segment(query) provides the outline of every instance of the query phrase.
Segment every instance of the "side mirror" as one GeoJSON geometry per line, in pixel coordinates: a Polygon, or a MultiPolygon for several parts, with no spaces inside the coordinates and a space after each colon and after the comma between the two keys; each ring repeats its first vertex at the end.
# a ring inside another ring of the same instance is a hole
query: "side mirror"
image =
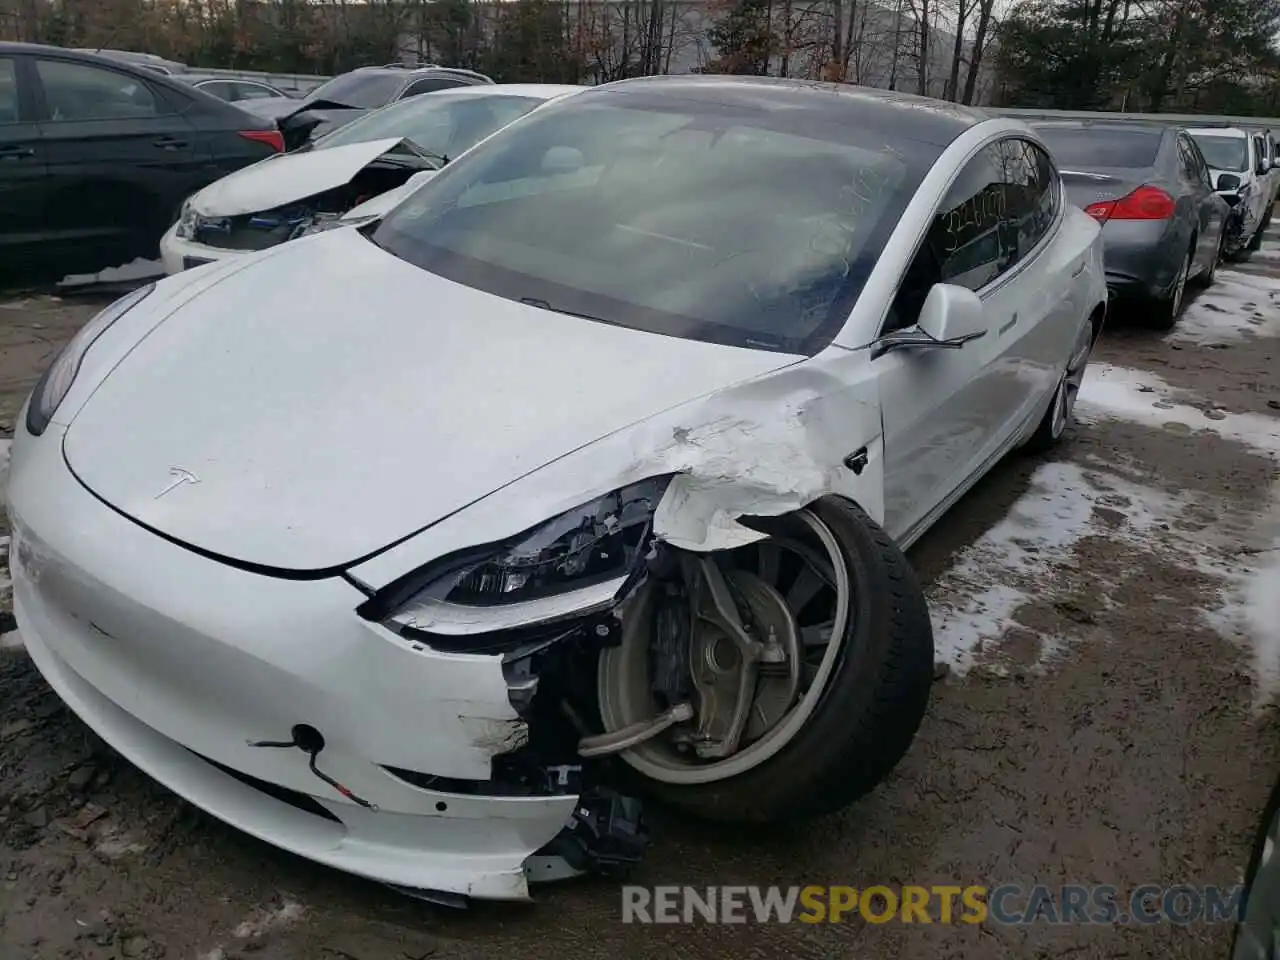
{"type": "Polygon", "coordinates": [[[939,342],[961,344],[984,334],[988,326],[983,305],[978,295],[968,288],[954,284],[938,283],[931,288],[921,309],[917,325],[922,332],[939,342]]]}
{"type": "Polygon", "coordinates": [[[1260,158],[1257,162],[1255,172],[1259,176],[1264,175],[1270,171],[1270,163],[1264,158],[1260,158]]]}
{"type": "Polygon", "coordinates": [[[921,309],[916,325],[888,333],[872,344],[870,358],[874,360],[887,353],[904,350],[959,349],[969,342],[985,335],[988,327],[982,302],[972,290],[958,285],[938,283],[931,288],[921,309]]]}
{"type": "Polygon", "coordinates": [[[1227,173],[1219,174],[1216,186],[1216,190],[1221,191],[1233,191],[1239,189],[1241,182],[1241,178],[1237,175],[1227,173]]]}

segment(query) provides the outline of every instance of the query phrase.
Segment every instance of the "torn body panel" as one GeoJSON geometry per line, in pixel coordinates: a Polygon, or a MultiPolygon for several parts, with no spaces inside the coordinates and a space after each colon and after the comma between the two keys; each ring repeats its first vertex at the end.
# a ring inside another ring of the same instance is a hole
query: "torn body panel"
{"type": "Polygon", "coordinates": [[[818,355],[682,404],[584,446],[508,484],[410,538],[349,569],[353,578],[376,589],[439,557],[479,544],[501,541],[611,491],[658,475],[675,474],[654,516],[656,538],[690,551],[717,551],[759,540],[760,534],[737,522],[740,517],[782,516],[831,493],[855,501],[877,523],[883,516],[884,502],[881,424],[875,384],[866,352],[832,348],[818,355]],[[865,450],[854,471],[844,461],[865,450]]]}

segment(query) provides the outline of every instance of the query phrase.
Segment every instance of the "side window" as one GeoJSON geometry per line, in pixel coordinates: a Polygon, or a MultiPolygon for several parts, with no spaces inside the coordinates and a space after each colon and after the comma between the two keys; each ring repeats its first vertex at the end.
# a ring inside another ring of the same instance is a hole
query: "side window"
{"type": "Polygon", "coordinates": [[[1202,180],[1193,150],[1185,137],[1179,136],[1177,142],[1181,170],[1186,178],[1193,183],[1202,180]]]}
{"type": "Polygon", "coordinates": [[[1034,210],[1032,224],[1037,233],[1036,242],[1048,234],[1059,214],[1062,206],[1062,189],[1057,169],[1050,155],[1038,146],[1029,142],[1023,142],[1029,160],[1035,168],[1040,191],[1034,210]]]}
{"type": "Polygon", "coordinates": [[[225,81],[213,81],[199,84],[197,89],[226,101],[230,101],[234,99],[232,86],[225,81]]]}
{"type": "Polygon", "coordinates": [[[443,78],[425,78],[411,84],[402,94],[401,99],[425,93],[466,85],[458,80],[443,78]]]}
{"type": "Polygon", "coordinates": [[[1188,153],[1193,159],[1197,172],[1197,179],[1211,190],[1213,189],[1212,175],[1200,149],[1193,139],[1188,136],[1178,138],[1188,153]]]}
{"type": "Polygon", "coordinates": [[[952,283],[978,290],[994,280],[1014,263],[1016,253],[1008,247],[1002,225],[1006,217],[1006,199],[1005,162],[1000,146],[994,144],[985,148],[965,166],[946,194],[920,248],[905,274],[891,309],[885,332],[915,325],[930,288],[938,282],[952,283]]]}
{"type": "Polygon", "coordinates": [[[238,83],[235,88],[237,100],[242,100],[272,98],[279,96],[276,91],[258,84],[250,83],[238,83]]]}
{"type": "Polygon", "coordinates": [[[1004,228],[1006,232],[1005,243],[1013,258],[1007,266],[1028,257],[1050,229],[1057,214],[1058,192],[1055,168],[1045,153],[1028,141],[1012,138],[1000,143],[1006,186],[1004,228]]]}
{"type": "Polygon", "coordinates": [[[19,103],[16,72],[16,62],[11,58],[2,58],[0,62],[0,124],[7,123],[15,123],[19,121],[19,103]]]}
{"type": "Polygon", "coordinates": [[[1261,159],[1266,158],[1266,151],[1263,139],[1259,136],[1253,137],[1254,151],[1253,162],[1256,167],[1261,159]]]}
{"type": "Polygon", "coordinates": [[[42,59],[36,61],[37,72],[42,84],[50,119],[59,121],[150,118],[167,111],[144,82],[134,76],[80,63],[42,59]]]}

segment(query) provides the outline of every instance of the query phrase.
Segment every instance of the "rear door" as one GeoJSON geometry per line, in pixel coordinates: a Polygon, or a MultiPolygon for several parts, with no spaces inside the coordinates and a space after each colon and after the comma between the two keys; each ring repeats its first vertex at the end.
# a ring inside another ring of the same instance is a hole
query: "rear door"
{"type": "Polygon", "coordinates": [[[1065,220],[1064,190],[1055,165],[1045,150],[1030,140],[1010,136],[1000,143],[1007,194],[1002,222],[1008,234],[1006,244],[1015,255],[1008,274],[983,297],[992,308],[997,322],[991,334],[997,337],[999,376],[991,378],[1005,404],[998,442],[1002,444],[1021,429],[1057,384],[1084,312],[1083,289],[1077,282],[1086,263],[1087,247],[1071,228],[1075,220],[1065,220]]]}
{"type": "Polygon", "coordinates": [[[49,194],[44,217],[58,244],[77,259],[148,255],[150,246],[168,225],[206,162],[195,148],[195,131],[163,89],[144,78],[139,71],[128,71],[94,63],[41,56],[33,59],[37,94],[42,111],[41,132],[48,154],[49,194]]]}
{"type": "Polygon", "coordinates": [[[1188,135],[1180,132],[1177,136],[1179,167],[1184,190],[1193,202],[1195,228],[1197,232],[1194,271],[1209,269],[1217,257],[1221,226],[1221,206],[1212,189],[1211,176],[1198,149],[1188,135]]]}
{"type": "Polygon", "coordinates": [[[14,276],[29,268],[42,255],[46,236],[43,220],[46,184],[46,165],[26,75],[28,58],[24,56],[0,56],[0,275],[14,276]]]}

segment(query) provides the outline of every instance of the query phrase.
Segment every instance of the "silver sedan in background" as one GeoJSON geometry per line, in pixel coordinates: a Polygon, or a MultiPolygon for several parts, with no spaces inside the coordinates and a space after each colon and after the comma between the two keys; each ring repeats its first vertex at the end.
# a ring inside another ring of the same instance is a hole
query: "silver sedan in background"
{"type": "Polygon", "coordinates": [[[1187,283],[1211,284],[1222,253],[1223,233],[1230,207],[1215,193],[1209,169],[1195,143],[1186,132],[1177,128],[1127,122],[1055,121],[1033,124],[1058,162],[1068,199],[1103,224],[1107,286],[1112,298],[1136,302],[1154,325],[1168,329],[1177,322],[1187,283]]]}

